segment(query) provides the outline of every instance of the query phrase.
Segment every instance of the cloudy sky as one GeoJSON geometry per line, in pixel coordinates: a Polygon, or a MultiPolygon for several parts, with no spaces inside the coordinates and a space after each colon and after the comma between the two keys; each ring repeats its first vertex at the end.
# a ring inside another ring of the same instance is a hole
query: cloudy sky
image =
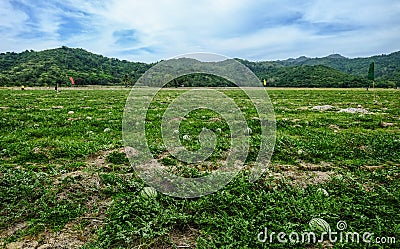
{"type": "Polygon", "coordinates": [[[400,50],[400,0],[377,0],[373,1],[357,0],[201,0],[194,1],[184,0],[52,0],[0,0],[0,52],[12,51],[19,52],[27,49],[40,50],[64,46],[84,48],[89,51],[107,56],[134,61],[153,62],[185,53],[198,52],[210,52],[252,60],[272,60],[303,56],[322,57],[336,52],[348,57],[360,57],[393,52],[400,50]]]}

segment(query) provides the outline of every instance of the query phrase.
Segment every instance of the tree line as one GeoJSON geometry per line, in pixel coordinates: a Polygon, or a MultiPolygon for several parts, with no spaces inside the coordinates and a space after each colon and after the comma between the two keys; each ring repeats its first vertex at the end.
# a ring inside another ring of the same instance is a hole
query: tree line
{"type": "MultiPolygon", "coordinates": [[[[138,62],[131,62],[94,54],[79,48],[69,48],[64,46],[60,48],[37,52],[30,49],[20,53],[10,52],[0,54],[0,86],[41,86],[70,85],[69,77],[73,77],[76,85],[118,85],[131,86],[150,68],[154,65],[138,62]]],[[[322,58],[312,58],[302,57],[280,61],[271,61],[253,62],[245,60],[235,59],[245,65],[257,75],[261,82],[266,81],[267,86],[276,87],[368,87],[372,85],[372,81],[367,78],[368,68],[371,61],[375,62],[376,68],[376,74],[375,87],[400,87],[400,51],[387,55],[382,55],[365,58],[348,59],[339,55],[333,55],[322,58]]],[[[185,75],[173,80],[166,85],[170,87],[214,86],[215,87],[234,86],[234,84],[220,77],[204,74],[194,74],[192,75],[185,75]]]]}

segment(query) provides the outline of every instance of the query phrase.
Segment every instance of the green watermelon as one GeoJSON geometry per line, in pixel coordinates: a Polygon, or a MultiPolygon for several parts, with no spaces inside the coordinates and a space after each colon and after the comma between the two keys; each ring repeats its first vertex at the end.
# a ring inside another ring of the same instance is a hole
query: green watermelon
{"type": "Polygon", "coordinates": [[[330,225],[324,220],[320,218],[314,218],[310,220],[309,225],[310,227],[313,231],[326,232],[328,233],[330,230],[330,225]]]}
{"type": "Polygon", "coordinates": [[[145,187],[141,190],[140,194],[142,197],[147,198],[153,198],[157,197],[157,192],[155,188],[151,187],[145,187]]]}
{"type": "Polygon", "coordinates": [[[317,191],[318,194],[321,195],[328,197],[329,195],[329,194],[326,190],[322,188],[318,188],[317,191]]]}

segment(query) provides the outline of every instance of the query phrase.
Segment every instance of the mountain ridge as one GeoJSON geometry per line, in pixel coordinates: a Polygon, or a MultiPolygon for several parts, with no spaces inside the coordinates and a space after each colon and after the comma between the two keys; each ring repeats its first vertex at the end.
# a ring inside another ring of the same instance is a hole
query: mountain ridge
{"type": "MultiPolygon", "coordinates": [[[[8,52],[0,54],[0,86],[13,85],[19,85],[40,86],[60,84],[68,84],[68,77],[75,77],[77,85],[103,85],[132,84],[148,69],[155,63],[150,64],[110,58],[89,52],[81,48],[69,48],[65,46],[58,48],[40,51],[26,50],[20,53],[8,52]]],[[[391,87],[400,86],[400,51],[388,54],[376,55],[368,57],[348,58],[338,54],[333,54],[319,58],[312,58],[304,56],[284,60],[268,61],[259,61],[255,62],[242,59],[237,59],[252,70],[261,80],[266,80],[268,86],[335,87],[368,87],[372,83],[366,79],[370,62],[375,62],[376,85],[382,87],[391,87]]],[[[196,82],[190,82],[186,85],[196,86],[196,82]]],[[[180,81],[178,85],[185,85],[185,83],[180,81]]],[[[182,79],[187,82],[191,77],[182,79]]]]}

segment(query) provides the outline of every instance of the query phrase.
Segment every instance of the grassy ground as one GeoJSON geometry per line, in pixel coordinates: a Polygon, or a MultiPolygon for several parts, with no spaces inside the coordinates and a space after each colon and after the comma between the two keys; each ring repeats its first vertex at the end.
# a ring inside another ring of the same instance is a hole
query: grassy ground
{"type": "MultiPolygon", "coordinates": [[[[201,198],[186,200],[161,195],[147,200],[137,193],[146,185],[135,174],[124,154],[121,127],[123,110],[129,91],[123,89],[62,91],[58,93],[50,90],[19,90],[1,89],[0,97],[0,246],[12,248],[109,248],[312,248],[325,247],[346,248],[374,247],[393,248],[400,244],[400,91],[390,90],[371,91],[348,89],[322,90],[300,89],[295,90],[269,89],[268,93],[274,105],[277,122],[277,140],[271,163],[263,177],[253,184],[248,181],[245,171],[221,191],[201,198]],[[275,236],[273,241],[259,242],[257,236],[266,230],[285,233],[310,231],[309,221],[313,218],[322,218],[330,224],[332,230],[339,232],[335,225],[340,221],[346,221],[347,227],[343,232],[374,233],[373,237],[397,238],[396,244],[334,243],[326,239],[320,243],[280,243],[275,236]],[[338,111],[350,107],[364,109],[367,113],[347,113],[338,111]],[[325,111],[313,110],[314,106],[332,105],[331,109],[325,111]]],[[[147,126],[149,145],[155,157],[178,174],[194,177],[213,169],[182,165],[171,157],[165,156],[158,126],[147,126]]],[[[193,137],[200,132],[202,125],[211,129],[227,125],[211,113],[195,113],[182,124],[182,129],[193,137]]],[[[158,123],[168,103],[183,90],[169,90],[161,91],[147,116],[153,125],[158,123]]],[[[221,89],[235,100],[250,121],[254,115],[254,109],[239,90],[221,89]]],[[[228,129],[222,129],[216,153],[211,158],[211,165],[223,159],[228,129]]],[[[251,163],[257,152],[257,122],[252,122],[253,138],[247,163],[251,163]]],[[[185,145],[196,150],[196,140],[185,145]]]]}

